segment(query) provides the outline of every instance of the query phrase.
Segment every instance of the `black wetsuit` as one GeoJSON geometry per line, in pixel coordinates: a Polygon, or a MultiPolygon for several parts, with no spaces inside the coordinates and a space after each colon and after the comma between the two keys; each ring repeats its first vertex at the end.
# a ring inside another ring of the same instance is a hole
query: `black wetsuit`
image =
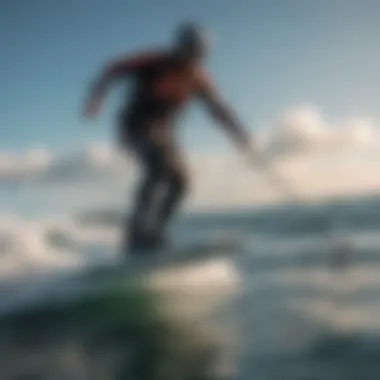
{"type": "Polygon", "coordinates": [[[136,194],[135,206],[131,219],[125,229],[130,238],[128,246],[132,248],[147,247],[157,247],[164,237],[167,224],[178,207],[187,189],[187,176],[181,152],[175,140],[174,122],[177,117],[190,98],[195,94],[205,104],[212,115],[231,135],[239,146],[247,152],[249,137],[233,113],[220,97],[212,80],[194,56],[185,49],[173,53],[165,51],[145,53],[112,62],[105,69],[93,90],[91,100],[87,105],[85,112],[91,114],[96,111],[109,83],[115,79],[129,78],[133,80],[132,92],[123,106],[119,115],[118,125],[119,143],[133,153],[142,167],[144,176],[136,194]],[[158,190],[164,189],[163,194],[158,190]]]}
{"type": "Polygon", "coordinates": [[[124,67],[127,74],[133,78],[133,87],[130,101],[123,106],[118,120],[119,137],[120,143],[135,155],[144,172],[144,176],[136,194],[135,205],[130,223],[127,226],[127,233],[130,237],[128,246],[137,247],[155,244],[162,239],[167,224],[177,208],[187,189],[187,177],[185,167],[180,150],[176,142],[173,127],[174,120],[196,89],[194,74],[194,69],[187,64],[180,61],[170,54],[165,52],[148,54],[138,58],[126,60],[123,65],[116,66],[119,71],[124,67]],[[148,229],[148,219],[153,223],[153,228],[148,229]],[[156,198],[160,195],[160,189],[164,190],[158,202],[156,198]],[[151,213],[153,207],[156,212],[151,213]]]}

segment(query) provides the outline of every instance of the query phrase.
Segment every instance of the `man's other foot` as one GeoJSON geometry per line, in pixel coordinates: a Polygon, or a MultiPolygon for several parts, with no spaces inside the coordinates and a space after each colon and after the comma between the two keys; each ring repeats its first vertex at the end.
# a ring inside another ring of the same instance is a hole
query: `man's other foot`
{"type": "Polygon", "coordinates": [[[157,234],[150,233],[152,234],[138,235],[132,235],[129,240],[127,244],[127,251],[132,252],[138,254],[151,254],[156,252],[156,251],[164,249],[169,247],[169,241],[161,234],[157,234]]]}
{"type": "Polygon", "coordinates": [[[151,234],[148,238],[148,239],[150,243],[154,248],[155,249],[165,249],[170,247],[170,242],[169,240],[164,234],[155,232],[157,233],[155,233],[151,234]]]}

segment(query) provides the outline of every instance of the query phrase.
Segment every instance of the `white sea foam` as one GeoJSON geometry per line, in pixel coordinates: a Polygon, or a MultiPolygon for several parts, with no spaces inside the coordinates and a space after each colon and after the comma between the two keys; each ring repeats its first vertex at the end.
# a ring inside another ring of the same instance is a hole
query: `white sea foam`
{"type": "Polygon", "coordinates": [[[90,264],[98,260],[105,260],[114,253],[118,230],[107,227],[87,227],[68,218],[56,218],[26,219],[9,215],[2,215],[0,219],[0,277],[9,277],[27,275],[66,268],[71,268],[90,264]]]}

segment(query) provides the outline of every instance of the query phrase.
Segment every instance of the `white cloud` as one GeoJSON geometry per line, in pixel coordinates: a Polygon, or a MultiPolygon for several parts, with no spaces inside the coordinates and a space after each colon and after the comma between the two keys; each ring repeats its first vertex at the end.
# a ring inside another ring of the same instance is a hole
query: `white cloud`
{"type": "Polygon", "coordinates": [[[11,275],[15,272],[21,272],[25,274],[31,274],[35,270],[40,270],[44,268],[60,267],[64,263],[71,264],[75,264],[79,261],[68,249],[57,249],[47,244],[45,236],[46,228],[45,224],[37,220],[30,221],[22,220],[11,215],[0,215],[0,252],[1,262],[0,277],[11,275]]]}
{"type": "Polygon", "coordinates": [[[126,162],[122,162],[116,151],[105,145],[97,145],[99,144],[85,148],[83,151],[76,152],[70,155],[66,155],[59,157],[49,166],[43,170],[38,172],[36,178],[41,181],[82,181],[115,179],[126,170],[126,162]]]}
{"type": "Polygon", "coordinates": [[[23,154],[17,154],[4,151],[0,153],[0,179],[5,179],[12,180],[32,177],[36,173],[46,170],[52,162],[52,156],[48,151],[41,149],[34,149],[27,151],[23,154]]]}
{"type": "Polygon", "coordinates": [[[128,169],[127,160],[124,159],[111,147],[104,144],[95,144],[79,151],[54,154],[46,149],[35,149],[19,154],[4,152],[0,152],[0,184],[9,181],[25,184],[32,184],[59,183],[77,181],[86,181],[103,180],[116,178],[121,175],[128,169]]]}
{"type": "Polygon", "coordinates": [[[274,123],[270,129],[269,145],[271,150],[280,153],[292,154],[301,152],[305,154],[317,151],[324,151],[334,149],[344,149],[358,147],[380,145],[379,133],[371,122],[372,121],[362,118],[357,118],[335,122],[327,119],[319,109],[309,106],[302,106],[293,108],[287,111],[274,123]]]}

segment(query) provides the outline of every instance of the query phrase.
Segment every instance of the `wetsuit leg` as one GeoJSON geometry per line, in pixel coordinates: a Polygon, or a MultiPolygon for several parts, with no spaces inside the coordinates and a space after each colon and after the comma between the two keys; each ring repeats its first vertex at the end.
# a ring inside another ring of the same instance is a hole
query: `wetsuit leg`
{"type": "Polygon", "coordinates": [[[128,246],[131,248],[144,248],[148,244],[147,239],[149,232],[150,221],[152,216],[151,213],[158,192],[162,183],[162,177],[161,172],[157,166],[155,158],[157,154],[154,146],[149,140],[135,142],[134,150],[143,171],[143,176],[141,182],[137,188],[134,200],[134,206],[131,217],[127,227],[125,234],[129,236],[129,241],[128,246]]]}
{"type": "Polygon", "coordinates": [[[178,210],[188,190],[188,181],[187,172],[183,163],[183,161],[178,152],[172,151],[167,158],[167,165],[165,168],[165,178],[166,192],[159,206],[156,217],[157,223],[157,233],[159,238],[164,234],[168,224],[173,218],[175,214],[178,210]]]}
{"type": "Polygon", "coordinates": [[[174,215],[185,193],[187,182],[183,164],[178,151],[172,142],[155,141],[150,139],[146,139],[138,144],[137,152],[146,174],[140,187],[137,192],[135,209],[129,227],[132,239],[129,245],[143,247],[155,247],[163,243],[163,239],[166,229],[168,223],[174,215]],[[154,221],[154,225],[152,229],[147,229],[149,219],[154,221]],[[163,185],[165,191],[162,197],[158,198],[158,193],[162,188],[163,185]],[[151,210],[156,208],[156,212],[152,215],[151,210]]]}
{"type": "Polygon", "coordinates": [[[135,203],[130,222],[128,227],[129,235],[133,241],[132,245],[141,244],[148,233],[147,229],[149,224],[150,214],[151,209],[160,184],[160,178],[156,176],[156,173],[147,172],[141,182],[137,189],[134,201],[135,203]]]}

